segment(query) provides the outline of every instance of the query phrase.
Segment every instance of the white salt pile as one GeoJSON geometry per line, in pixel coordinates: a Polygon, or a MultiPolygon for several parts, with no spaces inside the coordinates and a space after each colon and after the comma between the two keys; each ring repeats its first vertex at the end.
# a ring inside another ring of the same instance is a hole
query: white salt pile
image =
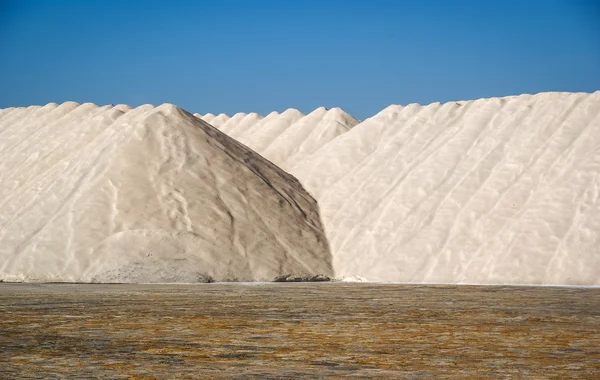
{"type": "Polygon", "coordinates": [[[146,282],[192,282],[212,280],[258,281],[269,280],[284,273],[306,273],[332,275],[331,259],[315,202],[294,178],[249,149],[198,119],[172,105],[142,106],[135,109],[68,102],[37,107],[4,109],[0,114],[0,281],[146,282]]]}
{"type": "Polygon", "coordinates": [[[306,115],[294,109],[262,116],[255,113],[190,115],[172,106],[129,108],[68,104],[0,110],[0,279],[86,281],[191,281],[208,276],[218,279],[258,280],[289,274],[321,274],[350,281],[378,281],[440,283],[600,285],[600,93],[546,93],[426,105],[391,106],[361,123],[340,109],[319,108],[306,115]],[[318,200],[318,204],[303,190],[302,185],[318,200]],[[288,175],[268,160],[296,176],[288,175]],[[246,144],[249,149],[224,135],[246,144]]]}
{"type": "Polygon", "coordinates": [[[335,276],[361,275],[372,281],[487,284],[491,283],[600,285],[600,92],[592,93],[547,93],[441,104],[392,106],[341,135],[295,165],[290,170],[317,200],[334,257],[335,276]]]}

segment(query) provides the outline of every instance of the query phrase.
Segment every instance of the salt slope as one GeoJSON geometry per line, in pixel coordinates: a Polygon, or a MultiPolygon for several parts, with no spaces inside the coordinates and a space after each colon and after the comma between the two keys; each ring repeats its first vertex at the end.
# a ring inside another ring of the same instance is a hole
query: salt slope
{"type": "Polygon", "coordinates": [[[453,283],[573,284],[600,285],[600,91],[593,94],[577,93],[546,93],[441,104],[392,106],[338,137],[294,166],[291,171],[318,201],[334,258],[336,276],[360,275],[374,281],[453,283]]]}
{"type": "Polygon", "coordinates": [[[256,113],[247,114],[239,113],[230,118],[223,114],[216,118],[211,114],[205,115],[202,119],[244,144],[284,169],[288,169],[301,159],[315,152],[321,147],[338,136],[346,132],[359,123],[357,120],[339,108],[328,109],[321,107],[306,115],[295,109],[289,109],[282,113],[272,112],[264,118],[256,113]]]}
{"type": "Polygon", "coordinates": [[[123,106],[100,106],[68,102],[61,105],[52,103],[42,107],[5,109],[0,112],[0,279],[6,281],[151,282],[194,282],[208,279],[253,281],[269,280],[282,273],[315,273],[332,274],[331,259],[314,199],[305,192],[297,180],[247,148],[200,120],[172,105],[131,107],[123,106]]]}

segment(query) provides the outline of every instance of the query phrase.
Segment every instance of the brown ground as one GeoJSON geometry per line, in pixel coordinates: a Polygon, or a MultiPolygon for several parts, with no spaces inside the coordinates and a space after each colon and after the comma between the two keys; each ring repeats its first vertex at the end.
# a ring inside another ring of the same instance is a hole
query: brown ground
{"type": "Polygon", "coordinates": [[[241,378],[362,377],[419,379],[440,378],[467,379],[600,379],[600,288],[433,286],[325,283],[315,284],[279,283],[252,286],[235,284],[175,285],[44,285],[0,284],[0,378],[130,378],[134,379],[211,378],[241,378]]]}

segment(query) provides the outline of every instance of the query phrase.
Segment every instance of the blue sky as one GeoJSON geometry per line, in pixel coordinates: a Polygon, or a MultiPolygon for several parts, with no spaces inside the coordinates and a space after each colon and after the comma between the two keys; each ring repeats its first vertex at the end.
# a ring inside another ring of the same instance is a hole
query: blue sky
{"type": "Polygon", "coordinates": [[[0,108],[68,101],[138,105],[173,103],[191,112],[214,113],[258,112],[264,114],[292,107],[307,113],[319,106],[341,107],[361,120],[392,104],[426,103],[549,91],[600,91],[600,0],[561,0],[379,1],[326,0],[182,1],[12,1],[0,0],[0,108]]]}

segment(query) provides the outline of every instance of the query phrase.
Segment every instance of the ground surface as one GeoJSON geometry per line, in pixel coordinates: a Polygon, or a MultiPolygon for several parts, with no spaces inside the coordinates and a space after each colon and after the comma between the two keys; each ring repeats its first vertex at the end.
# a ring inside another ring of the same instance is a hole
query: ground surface
{"type": "Polygon", "coordinates": [[[427,286],[336,283],[332,284],[194,285],[50,285],[0,284],[0,379],[25,378],[232,378],[366,377],[424,379],[428,378],[483,379],[527,378],[532,379],[600,379],[600,288],[427,286]]]}

